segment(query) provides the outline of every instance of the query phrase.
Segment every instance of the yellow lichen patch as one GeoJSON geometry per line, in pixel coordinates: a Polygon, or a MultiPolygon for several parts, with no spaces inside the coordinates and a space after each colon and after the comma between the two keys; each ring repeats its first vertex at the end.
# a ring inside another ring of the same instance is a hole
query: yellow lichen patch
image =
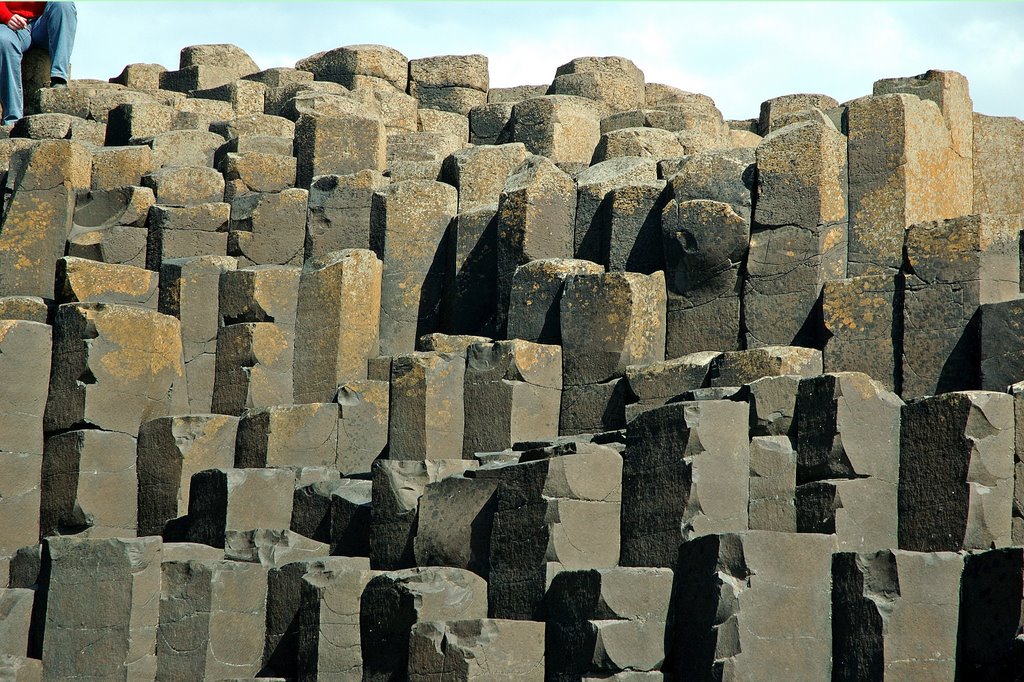
{"type": "Polygon", "coordinates": [[[283,329],[276,324],[264,323],[254,324],[253,341],[253,352],[260,364],[272,365],[277,363],[289,350],[291,344],[283,329]]]}
{"type": "Polygon", "coordinates": [[[110,377],[128,382],[156,376],[166,372],[180,375],[182,371],[182,351],[179,325],[176,319],[150,311],[123,306],[106,306],[89,311],[88,316],[94,323],[99,337],[117,349],[103,354],[99,360],[101,366],[110,377]]]}
{"type": "Polygon", "coordinates": [[[144,298],[153,290],[157,273],[128,266],[121,266],[69,258],[67,275],[72,289],[81,301],[97,299],[106,294],[116,294],[136,299],[144,298]]]}

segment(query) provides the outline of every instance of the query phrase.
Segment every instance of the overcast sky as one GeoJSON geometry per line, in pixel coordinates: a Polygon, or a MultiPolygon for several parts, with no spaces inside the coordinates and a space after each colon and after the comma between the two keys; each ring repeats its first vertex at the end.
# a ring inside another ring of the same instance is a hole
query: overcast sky
{"type": "Polygon", "coordinates": [[[177,69],[180,48],[195,43],[235,43],[246,50],[262,68],[294,65],[295,61],[318,51],[358,43],[385,43],[411,58],[445,54],[485,54],[489,59],[491,87],[550,83],[557,67],[575,57],[617,55],[634,60],[648,80],[710,95],[727,118],[757,117],[760,102],[773,96],[803,92],[825,93],[843,101],[871,93],[872,83],[879,78],[915,75],[932,68],[958,70],[969,78],[975,110],[986,114],[1024,118],[1024,3],[998,2],[525,2],[396,2],[388,0],[336,2],[119,2],[79,0],[79,31],[73,57],[72,77],[105,79],[117,75],[126,63],[149,62],[177,69]]]}

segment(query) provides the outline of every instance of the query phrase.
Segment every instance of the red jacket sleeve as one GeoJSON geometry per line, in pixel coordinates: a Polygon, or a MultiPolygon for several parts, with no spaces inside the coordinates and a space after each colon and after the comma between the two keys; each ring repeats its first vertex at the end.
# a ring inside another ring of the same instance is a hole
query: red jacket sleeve
{"type": "Polygon", "coordinates": [[[37,18],[42,15],[47,2],[0,2],[0,22],[6,24],[16,13],[27,19],[37,18]]]}

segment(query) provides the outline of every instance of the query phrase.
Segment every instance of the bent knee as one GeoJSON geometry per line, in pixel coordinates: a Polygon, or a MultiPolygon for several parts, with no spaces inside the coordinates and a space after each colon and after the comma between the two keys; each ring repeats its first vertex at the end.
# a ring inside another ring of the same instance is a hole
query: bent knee
{"type": "Polygon", "coordinates": [[[20,58],[24,51],[20,37],[13,31],[6,27],[0,27],[0,54],[6,57],[16,56],[20,58]]]}

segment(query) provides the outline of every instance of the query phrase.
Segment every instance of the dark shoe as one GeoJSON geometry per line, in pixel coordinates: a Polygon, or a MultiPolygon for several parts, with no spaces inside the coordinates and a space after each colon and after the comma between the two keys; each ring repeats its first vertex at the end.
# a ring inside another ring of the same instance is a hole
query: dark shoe
{"type": "Polygon", "coordinates": [[[50,82],[50,87],[56,89],[66,89],[68,86],[67,81],[61,78],[57,77],[51,77],[50,82]]]}

